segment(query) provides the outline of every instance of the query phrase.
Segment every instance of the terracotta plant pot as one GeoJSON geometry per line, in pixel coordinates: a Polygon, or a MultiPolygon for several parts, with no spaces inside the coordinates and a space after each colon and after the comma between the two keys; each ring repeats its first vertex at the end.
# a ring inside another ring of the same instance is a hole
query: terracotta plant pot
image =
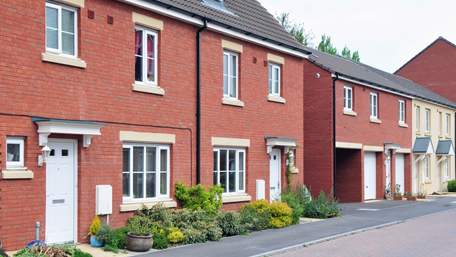
{"type": "Polygon", "coordinates": [[[394,196],[393,199],[396,200],[402,200],[402,196],[394,196]]]}
{"type": "Polygon", "coordinates": [[[410,201],[416,201],[417,197],[415,196],[407,196],[407,200],[410,201]]]}
{"type": "Polygon", "coordinates": [[[426,196],[417,196],[418,199],[426,199],[426,196]]]}
{"type": "Polygon", "coordinates": [[[147,234],[143,236],[139,236],[131,232],[129,232],[128,234],[127,232],[126,244],[126,248],[131,251],[140,252],[145,252],[152,248],[153,242],[153,235],[151,234],[147,234]]]}

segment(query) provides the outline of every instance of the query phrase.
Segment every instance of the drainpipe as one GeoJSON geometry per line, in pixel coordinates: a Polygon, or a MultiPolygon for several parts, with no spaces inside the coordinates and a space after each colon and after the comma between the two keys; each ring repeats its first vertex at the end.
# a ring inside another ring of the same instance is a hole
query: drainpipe
{"type": "Polygon", "coordinates": [[[201,32],[207,28],[207,19],[204,19],[204,26],[198,29],[196,36],[197,40],[197,111],[196,115],[197,121],[197,125],[196,129],[197,131],[196,135],[197,139],[196,159],[196,185],[201,183],[200,177],[201,177],[200,171],[201,161],[200,155],[201,151],[201,55],[200,50],[201,42],[200,43],[201,36],[201,32]]]}
{"type": "Polygon", "coordinates": [[[336,82],[339,78],[339,73],[335,73],[336,77],[336,78],[333,79],[333,196],[335,199],[336,195],[336,82]]]}
{"type": "Polygon", "coordinates": [[[35,236],[35,241],[39,241],[39,234],[40,222],[36,222],[35,227],[36,227],[35,236]]]}

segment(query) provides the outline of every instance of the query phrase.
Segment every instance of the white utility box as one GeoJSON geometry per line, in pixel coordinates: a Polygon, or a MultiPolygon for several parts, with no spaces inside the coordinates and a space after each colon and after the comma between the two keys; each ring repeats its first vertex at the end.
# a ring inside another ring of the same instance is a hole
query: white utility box
{"type": "Polygon", "coordinates": [[[265,199],[265,181],[263,180],[256,180],[256,200],[265,199]]]}
{"type": "Polygon", "coordinates": [[[99,215],[105,215],[112,214],[112,186],[108,185],[97,185],[96,188],[96,214],[99,215]]]}

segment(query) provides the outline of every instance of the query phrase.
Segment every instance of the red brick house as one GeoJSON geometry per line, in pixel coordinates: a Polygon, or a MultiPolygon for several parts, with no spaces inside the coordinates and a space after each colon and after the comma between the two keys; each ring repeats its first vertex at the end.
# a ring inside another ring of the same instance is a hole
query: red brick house
{"type": "Polygon", "coordinates": [[[305,152],[304,159],[304,180],[307,186],[311,187],[313,195],[317,195],[322,189],[326,194],[333,190],[335,196],[343,202],[362,202],[366,200],[384,198],[385,186],[400,184],[402,192],[412,190],[412,122],[412,100],[417,99],[454,109],[456,104],[424,88],[413,82],[346,58],[327,54],[310,48],[312,53],[305,65],[304,100],[304,127],[305,133],[304,148],[305,152]]]}
{"type": "Polygon", "coordinates": [[[2,103],[0,114],[1,171],[0,192],[0,236],[4,247],[11,251],[35,240],[35,222],[41,223],[39,239],[51,243],[83,241],[94,216],[97,212],[115,227],[121,226],[143,204],[149,207],[160,202],[171,208],[177,206],[173,192],[175,183],[182,181],[188,185],[220,183],[225,188],[223,209],[234,209],[249,201],[261,198],[272,199],[286,184],[287,153],[292,153],[297,161],[288,163],[294,166],[293,181],[304,181],[303,106],[304,61],[310,52],[302,48],[257,1],[219,0],[118,0],[67,0],[23,2],[4,0],[0,9],[3,24],[0,29],[1,55],[0,92],[2,103]],[[41,155],[49,147],[49,157],[43,163],[41,155]]]}
{"type": "Polygon", "coordinates": [[[416,55],[405,64],[397,70],[394,74],[411,80],[429,89],[434,92],[443,96],[456,103],[456,45],[442,37],[440,37],[416,55]]]}

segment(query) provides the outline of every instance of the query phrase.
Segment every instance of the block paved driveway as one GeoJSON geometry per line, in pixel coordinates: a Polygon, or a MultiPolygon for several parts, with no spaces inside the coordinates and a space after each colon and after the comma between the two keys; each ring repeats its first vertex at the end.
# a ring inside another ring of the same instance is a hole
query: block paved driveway
{"type": "Polygon", "coordinates": [[[456,256],[456,211],[450,211],[416,219],[398,224],[345,236],[305,247],[274,255],[278,257],[301,256],[348,256],[352,257],[357,256],[456,256]]]}

